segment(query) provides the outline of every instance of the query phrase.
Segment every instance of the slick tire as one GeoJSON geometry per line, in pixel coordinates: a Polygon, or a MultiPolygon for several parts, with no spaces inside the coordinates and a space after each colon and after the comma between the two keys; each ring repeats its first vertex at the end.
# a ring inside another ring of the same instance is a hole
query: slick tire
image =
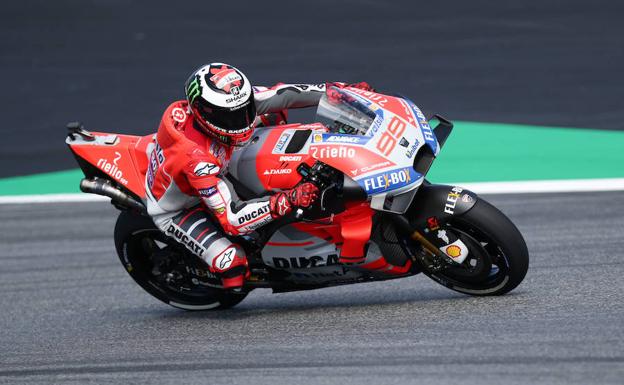
{"type": "Polygon", "coordinates": [[[152,273],[153,265],[149,255],[149,248],[145,245],[154,244],[156,240],[161,243],[176,242],[165,236],[156,226],[151,219],[142,215],[122,210],[117,220],[114,232],[114,238],[116,250],[122,264],[134,281],[150,294],[160,300],[174,307],[187,310],[218,310],[231,308],[239,303],[246,297],[247,293],[235,293],[215,288],[203,288],[199,291],[195,292],[191,290],[183,292],[172,289],[157,279],[152,273]]]}
{"type": "Polygon", "coordinates": [[[481,296],[501,295],[509,292],[517,287],[525,278],[529,265],[529,254],[525,241],[516,226],[498,209],[479,197],[476,204],[467,212],[459,216],[449,218],[443,227],[462,235],[460,236],[469,249],[469,256],[462,267],[452,268],[436,273],[432,273],[425,270],[423,272],[437,282],[453,290],[470,295],[481,296]]]}

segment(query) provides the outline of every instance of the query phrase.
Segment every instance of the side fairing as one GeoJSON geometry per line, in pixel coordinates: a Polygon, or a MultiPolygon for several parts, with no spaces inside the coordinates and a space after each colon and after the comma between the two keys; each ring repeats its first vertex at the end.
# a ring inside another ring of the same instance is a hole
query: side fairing
{"type": "Polygon", "coordinates": [[[297,167],[302,163],[313,164],[313,160],[308,153],[309,149],[309,136],[313,130],[321,130],[323,125],[303,125],[295,124],[282,126],[258,128],[249,143],[244,147],[235,151],[232,156],[229,168],[230,174],[255,194],[259,195],[274,189],[288,189],[293,187],[302,179],[297,171],[297,167]]]}
{"type": "MultiPolygon", "coordinates": [[[[266,265],[283,271],[288,274],[284,279],[293,283],[318,285],[342,282],[355,282],[366,275],[363,271],[349,268],[345,265],[338,262],[340,251],[336,243],[329,242],[316,234],[300,230],[294,225],[288,225],[275,232],[262,250],[262,259],[266,265]]],[[[378,259],[381,254],[377,245],[371,243],[364,263],[370,263],[378,259]]]]}
{"type": "Polygon", "coordinates": [[[90,165],[104,174],[109,178],[133,193],[141,199],[145,198],[145,174],[147,167],[147,160],[146,149],[152,139],[151,135],[143,137],[126,135],[92,132],[94,139],[90,141],[85,140],[77,135],[73,138],[67,137],[66,142],[76,157],[90,165]]]}

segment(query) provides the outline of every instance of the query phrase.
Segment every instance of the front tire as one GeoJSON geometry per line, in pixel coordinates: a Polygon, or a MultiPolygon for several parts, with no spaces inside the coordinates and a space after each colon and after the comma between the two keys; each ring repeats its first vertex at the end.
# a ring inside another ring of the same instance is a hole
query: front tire
{"type": "MultiPolygon", "coordinates": [[[[126,211],[122,211],[117,220],[114,233],[116,250],[121,262],[130,276],[148,293],[171,306],[187,310],[214,310],[231,308],[239,303],[246,297],[247,293],[236,293],[217,288],[196,285],[190,281],[199,282],[198,277],[188,280],[180,286],[171,284],[163,279],[162,274],[156,274],[157,267],[156,256],[166,253],[177,264],[174,268],[186,268],[189,261],[184,259],[183,253],[189,254],[180,245],[160,231],[149,217],[126,211]],[[177,253],[168,251],[169,249],[180,251],[177,253]]],[[[191,266],[191,271],[198,271],[196,266],[191,266]]]]}
{"type": "Polygon", "coordinates": [[[505,294],[517,287],[523,280],[527,272],[529,264],[529,258],[527,246],[521,234],[514,224],[501,212],[483,199],[478,198],[474,206],[464,214],[451,217],[441,224],[442,229],[453,232],[469,247],[469,257],[460,266],[451,266],[436,273],[423,268],[423,273],[439,283],[453,290],[463,293],[476,296],[499,295],[505,294]]]}

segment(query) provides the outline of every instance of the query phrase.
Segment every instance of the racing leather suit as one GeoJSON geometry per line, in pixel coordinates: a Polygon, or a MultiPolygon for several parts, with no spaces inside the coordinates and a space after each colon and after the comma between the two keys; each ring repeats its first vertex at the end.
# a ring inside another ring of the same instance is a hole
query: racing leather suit
{"type": "MultiPolygon", "coordinates": [[[[223,177],[232,154],[233,148],[203,134],[194,127],[194,121],[186,101],[176,101],[169,106],[164,113],[154,142],[148,147],[149,163],[146,176],[147,210],[157,227],[182,244],[205,261],[212,272],[221,275],[224,288],[242,286],[244,273],[246,269],[246,260],[243,249],[229,240],[225,235],[240,235],[249,233],[275,219],[272,210],[270,196],[241,203],[229,182],[223,177]],[[219,222],[220,228],[213,223],[211,216],[219,222]]],[[[259,121],[266,125],[285,123],[286,109],[307,107],[317,105],[326,88],[326,84],[279,84],[271,88],[254,87],[254,97],[259,121]]]]}

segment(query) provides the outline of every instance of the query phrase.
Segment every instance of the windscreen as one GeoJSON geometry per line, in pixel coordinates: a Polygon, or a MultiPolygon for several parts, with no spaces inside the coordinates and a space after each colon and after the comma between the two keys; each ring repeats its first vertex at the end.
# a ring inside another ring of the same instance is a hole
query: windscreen
{"type": "Polygon", "coordinates": [[[363,101],[347,91],[334,87],[330,87],[320,100],[317,111],[317,120],[329,128],[331,132],[355,135],[365,135],[375,119],[377,115],[363,101]]]}

